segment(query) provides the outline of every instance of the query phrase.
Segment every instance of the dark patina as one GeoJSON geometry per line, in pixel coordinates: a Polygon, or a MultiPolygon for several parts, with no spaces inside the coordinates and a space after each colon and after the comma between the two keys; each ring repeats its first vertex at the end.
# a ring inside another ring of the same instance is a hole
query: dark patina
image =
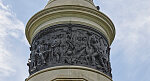
{"type": "Polygon", "coordinates": [[[91,27],[83,25],[77,24],[61,24],[52,26],[46,28],[38,33],[33,40],[30,49],[31,52],[28,64],[29,68],[29,73],[32,74],[40,70],[50,67],[68,65],[73,65],[89,67],[100,71],[111,77],[111,69],[109,57],[110,51],[110,49],[107,41],[103,34],[96,30],[91,27]]]}

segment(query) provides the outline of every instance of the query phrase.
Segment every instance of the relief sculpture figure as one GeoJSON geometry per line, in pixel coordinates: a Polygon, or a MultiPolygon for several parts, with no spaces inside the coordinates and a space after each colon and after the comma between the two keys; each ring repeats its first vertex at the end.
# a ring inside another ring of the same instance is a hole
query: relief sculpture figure
{"type": "Polygon", "coordinates": [[[29,57],[27,65],[29,66],[29,70],[31,74],[35,69],[36,71],[37,63],[37,54],[35,50],[33,50],[30,55],[30,59],[29,57]]]}
{"type": "Polygon", "coordinates": [[[38,46],[38,57],[39,59],[37,64],[40,65],[46,64],[46,62],[44,56],[44,46],[42,41],[38,46]]]}
{"type": "Polygon", "coordinates": [[[53,43],[52,44],[53,51],[53,55],[56,59],[56,62],[60,62],[60,43],[61,43],[59,39],[54,39],[53,43]]]}

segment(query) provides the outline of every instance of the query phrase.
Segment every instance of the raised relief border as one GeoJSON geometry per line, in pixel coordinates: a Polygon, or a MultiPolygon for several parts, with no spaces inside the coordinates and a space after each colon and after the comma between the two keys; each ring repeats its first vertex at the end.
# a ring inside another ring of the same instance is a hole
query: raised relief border
{"type": "Polygon", "coordinates": [[[51,81],[89,81],[84,79],[80,79],[78,78],[79,79],[74,78],[57,78],[59,79],[55,79],[51,81]]]}
{"type": "Polygon", "coordinates": [[[83,25],[77,24],[59,24],[57,25],[51,26],[40,31],[35,37],[32,42],[32,44],[30,48],[31,53],[30,56],[28,63],[29,69],[29,73],[32,74],[40,70],[50,67],[68,65],[73,65],[89,67],[100,71],[111,77],[111,68],[109,59],[110,49],[108,43],[106,39],[100,32],[96,30],[91,27],[83,25]]]}

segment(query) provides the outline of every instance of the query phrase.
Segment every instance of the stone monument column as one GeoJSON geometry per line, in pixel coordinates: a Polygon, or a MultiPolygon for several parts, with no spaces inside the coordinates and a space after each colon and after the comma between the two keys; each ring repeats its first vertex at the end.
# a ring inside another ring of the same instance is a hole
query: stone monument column
{"type": "Polygon", "coordinates": [[[110,46],[115,36],[115,28],[112,22],[106,15],[99,11],[97,7],[94,5],[93,0],[50,0],[43,10],[40,11],[33,16],[32,17],[28,22],[26,26],[26,37],[28,41],[31,46],[30,48],[31,54],[30,52],[30,57],[27,64],[29,67],[29,72],[30,76],[25,80],[28,81],[112,81],[111,67],[110,62],[110,46]]]}

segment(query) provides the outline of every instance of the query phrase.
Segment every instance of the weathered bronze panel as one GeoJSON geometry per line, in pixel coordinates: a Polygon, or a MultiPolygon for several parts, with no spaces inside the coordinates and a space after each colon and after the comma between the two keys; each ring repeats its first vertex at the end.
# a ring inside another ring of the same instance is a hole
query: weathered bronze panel
{"type": "Polygon", "coordinates": [[[38,33],[33,40],[30,50],[31,50],[30,58],[28,63],[29,69],[29,73],[32,74],[40,70],[50,67],[66,65],[72,65],[83,66],[93,68],[102,72],[111,77],[111,68],[109,60],[110,49],[108,43],[106,39],[100,32],[96,30],[91,27],[83,25],[77,24],[60,24],[58,25],[51,26],[47,28],[46,28],[38,33]]]}

